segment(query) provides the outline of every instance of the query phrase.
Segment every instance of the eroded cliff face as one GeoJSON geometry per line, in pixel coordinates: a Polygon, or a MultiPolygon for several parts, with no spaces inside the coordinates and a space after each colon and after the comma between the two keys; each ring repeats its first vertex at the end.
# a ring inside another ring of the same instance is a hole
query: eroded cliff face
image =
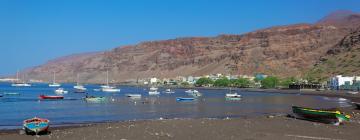
{"type": "Polygon", "coordinates": [[[64,81],[75,81],[77,73],[81,73],[82,81],[87,82],[103,82],[105,79],[105,71],[109,70],[113,82],[119,82],[131,79],[150,77],[165,77],[188,76],[188,75],[199,76],[204,74],[217,73],[246,74],[263,73],[282,76],[299,76],[305,71],[312,68],[314,64],[348,34],[353,31],[357,22],[353,19],[346,27],[344,22],[340,26],[336,24],[332,25],[330,21],[324,24],[325,18],[324,21],[317,24],[302,24],[274,27],[247,33],[240,35],[223,35],[209,38],[201,37],[181,38],[169,40],[144,42],[133,46],[125,46],[116,48],[111,51],[77,55],[54,60],[48,63],[29,70],[28,74],[30,78],[40,79],[50,81],[52,72],[57,72],[57,79],[64,81]]]}

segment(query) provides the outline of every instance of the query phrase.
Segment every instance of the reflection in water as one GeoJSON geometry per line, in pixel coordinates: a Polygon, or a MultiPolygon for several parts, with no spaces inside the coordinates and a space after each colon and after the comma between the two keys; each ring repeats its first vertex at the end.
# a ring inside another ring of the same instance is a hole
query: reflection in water
{"type": "MultiPolygon", "coordinates": [[[[340,107],[348,104],[348,101],[334,101],[338,98],[327,98],[315,96],[301,96],[269,93],[253,92],[247,92],[235,91],[243,96],[239,99],[226,99],[225,95],[229,90],[199,90],[202,95],[195,100],[190,102],[176,102],[176,97],[194,97],[185,93],[185,89],[174,89],[175,93],[171,94],[162,94],[158,96],[149,96],[147,89],[143,90],[135,87],[123,86],[120,93],[115,94],[111,93],[105,93],[98,91],[93,91],[99,86],[93,85],[87,85],[88,91],[88,95],[97,97],[101,96],[105,96],[108,100],[98,103],[90,103],[82,100],[85,94],[72,93],[72,84],[62,86],[65,90],[69,90],[70,93],[65,95],[65,100],[39,101],[37,97],[41,94],[45,94],[49,95],[54,94],[54,89],[50,88],[45,84],[41,84],[28,88],[15,88],[8,85],[10,84],[0,84],[1,91],[6,92],[16,92],[22,94],[19,96],[5,96],[0,99],[0,111],[3,115],[0,115],[0,128],[8,128],[11,126],[21,127],[22,120],[36,116],[50,119],[53,124],[64,124],[77,123],[122,120],[147,119],[170,118],[212,118],[217,117],[221,118],[230,117],[236,117],[283,113],[291,113],[291,105],[319,108],[329,108],[340,107]],[[142,94],[141,98],[127,98],[124,93],[133,93],[142,94]]],[[[165,90],[160,88],[161,92],[165,90]]]]}

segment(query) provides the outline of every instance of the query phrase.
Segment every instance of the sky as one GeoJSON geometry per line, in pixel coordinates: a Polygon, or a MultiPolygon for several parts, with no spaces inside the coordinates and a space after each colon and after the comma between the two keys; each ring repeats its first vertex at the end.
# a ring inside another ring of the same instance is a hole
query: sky
{"type": "Polygon", "coordinates": [[[274,26],[301,23],[314,23],[331,12],[338,10],[351,10],[360,13],[360,0],[354,0],[242,0],[0,0],[0,75],[14,74],[18,70],[43,64],[52,59],[72,54],[87,52],[104,51],[125,45],[131,45],[146,41],[171,39],[180,37],[207,36],[216,36],[220,34],[240,34],[259,29],[274,26]]]}

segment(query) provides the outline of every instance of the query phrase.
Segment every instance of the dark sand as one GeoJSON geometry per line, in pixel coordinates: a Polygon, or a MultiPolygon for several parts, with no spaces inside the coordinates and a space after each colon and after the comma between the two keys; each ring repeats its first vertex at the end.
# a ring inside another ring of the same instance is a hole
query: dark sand
{"type": "MultiPolygon", "coordinates": [[[[285,116],[261,116],[253,118],[241,118],[219,119],[183,119],[161,120],[153,120],[131,121],[118,122],[95,124],[90,124],[85,126],[69,127],[51,128],[51,134],[39,136],[19,135],[18,130],[8,131],[0,131],[0,140],[4,140],[51,139],[76,140],[118,140],[125,139],[129,140],[146,139],[178,139],[182,140],[186,139],[203,140],[217,139],[221,140],[234,139],[257,140],[257,139],[278,140],[298,139],[311,140],[333,140],[337,139],[360,140],[360,111],[351,107],[342,109],[352,116],[351,121],[339,126],[290,118],[285,116]]],[[[359,100],[358,96],[348,95],[330,94],[330,96],[350,98],[355,101],[359,100]]],[[[312,95],[329,95],[321,92],[305,92],[301,94],[312,95]]],[[[293,94],[290,91],[285,93],[293,94]]]]}

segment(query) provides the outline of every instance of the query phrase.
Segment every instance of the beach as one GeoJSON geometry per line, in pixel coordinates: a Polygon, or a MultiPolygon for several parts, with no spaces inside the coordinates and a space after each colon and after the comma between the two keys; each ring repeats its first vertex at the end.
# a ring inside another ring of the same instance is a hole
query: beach
{"type": "Polygon", "coordinates": [[[127,121],[106,123],[92,124],[82,126],[51,128],[51,133],[48,135],[35,136],[25,135],[20,135],[18,131],[2,132],[0,135],[0,140],[16,140],[37,139],[41,140],[54,139],[79,140],[117,140],[160,139],[180,139],[178,140],[189,139],[203,140],[210,139],[242,139],[246,140],[269,139],[285,140],[292,139],[338,140],[336,139],[353,140],[358,139],[357,135],[360,133],[360,111],[356,110],[348,109],[347,113],[351,113],[352,118],[350,122],[347,122],[342,125],[338,126],[296,119],[285,116],[263,116],[252,118],[236,118],[214,119],[207,118],[205,119],[191,119],[151,120],[127,121]]]}

